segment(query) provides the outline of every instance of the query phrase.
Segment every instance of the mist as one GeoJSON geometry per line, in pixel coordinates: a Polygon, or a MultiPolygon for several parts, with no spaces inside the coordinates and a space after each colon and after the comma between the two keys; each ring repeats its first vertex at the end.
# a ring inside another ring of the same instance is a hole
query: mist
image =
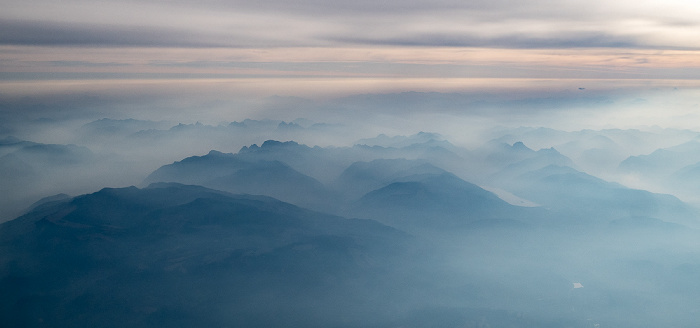
{"type": "Polygon", "coordinates": [[[0,189],[3,195],[0,210],[1,285],[7,293],[0,308],[3,317],[18,325],[64,327],[86,320],[94,325],[114,325],[113,317],[140,327],[171,325],[251,326],[492,327],[691,327],[695,325],[700,217],[697,193],[700,129],[697,125],[698,88],[678,81],[621,82],[577,80],[484,81],[484,85],[381,81],[373,85],[318,81],[261,83],[255,80],[170,82],[118,81],[98,85],[82,82],[44,82],[33,91],[7,87],[0,98],[0,189]]]}
{"type": "MultiPolygon", "coordinates": [[[[5,220],[41,197],[64,192],[79,194],[106,186],[115,187],[137,185],[158,167],[194,155],[204,155],[213,150],[234,154],[243,147],[271,140],[293,141],[312,147],[349,147],[380,135],[408,136],[423,132],[436,133],[456,147],[463,160],[452,163],[446,169],[472,182],[493,174],[490,165],[470,154],[483,154],[483,146],[494,140],[512,145],[517,141],[534,150],[554,147],[558,152],[572,160],[575,168],[598,177],[632,187],[673,194],[686,200],[695,200],[688,187],[673,186],[674,172],[694,163],[691,159],[671,167],[663,174],[641,174],[626,168],[632,158],[690,142],[697,136],[694,114],[698,104],[697,90],[679,81],[656,82],[644,84],[619,83],[612,88],[609,81],[519,81],[503,80],[500,86],[489,80],[482,85],[416,84],[376,82],[374,93],[359,93],[351,82],[343,88],[336,80],[323,87],[316,82],[309,82],[306,89],[280,81],[266,89],[254,82],[247,85],[240,81],[217,83],[211,81],[170,83],[115,81],[111,84],[41,82],[34,92],[10,88],[2,97],[1,136],[44,145],[70,146],[81,151],[59,172],[50,167],[55,163],[52,157],[34,158],[10,157],[27,162],[32,169],[42,172],[41,185],[30,187],[10,179],[4,181],[17,203],[5,220]]],[[[17,142],[7,138],[2,155],[8,155],[22,147],[8,145],[17,142]]]]}

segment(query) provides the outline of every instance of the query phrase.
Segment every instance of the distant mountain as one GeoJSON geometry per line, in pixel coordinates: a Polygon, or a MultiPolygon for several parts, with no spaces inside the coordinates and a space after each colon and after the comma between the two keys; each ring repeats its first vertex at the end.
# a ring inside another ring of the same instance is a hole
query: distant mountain
{"type": "Polygon", "coordinates": [[[58,194],[46,197],[43,198],[31,205],[27,210],[27,212],[29,212],[40,206],[51,203],[54,203],[67,201],[72,199],[72,197],[68,195],[63,193],[58,194]]]}
{"type": "Polygon", "coordinates": [[[594,135],[592,136],[587,136],[556,146],[556,149],[566,156],[572,159],[576,166],[587,172],[595,175],[602,174],[608,174],[614,172],[619,163],[626,158],[629,150],[614,141],[609,137],[605,135],[594,135]]]}
{"type": "Polygon", "coordinates": [[[673,147],[659,149],[647,155],[632,156],[626,159],[619,164],[618,170],[623,173],[630,174],[635,174],[645,179],[652,179],[665,178],[684,167],[695,163],[700,162],[700,141],[693,140],[673,147]]]}
{"type": "Polygon", "coordinates": [[[336,180],[333,184],[333,188],[347,199],[353,201],[358,199],[366,193],[384,186],[398,179],[419,174],[440,174],[448,172],[431,164],[424,160],[390,159],[378,159],[368,162],[356,162],[349,166],[336,180]]]}
{"type": "Polygon", "coordinates": [[[200,184],[233,193],[241,193],[265,195],[280,199],[304,207],[319,209],[331,208],[335,205],[329,203],[335,202],[334,196],[318,181],[293,169],[284,163],[276,161],[258,162],[248,167],[242,168],[230,174],[207,181],[200,184]]]}
{"type": "Polygon", "coordinates": [[[568,158],[553,148],[546,148],[536,151],[526,146],[523,142],[517,141],[512,144],[505,143],[493,140],[476,149],[472,152],[475,158],[471,161],[478,163],[477,171],[481,173],[473,177],[469,177],[470,181],[478,183],[482,185],[494,187],[502,181],[507,181],[527,172],[545,167],[549,165],[557,165],[574,166],[575,164],[568,158]]]}
{"type": "MultiPolygon", "coordinates": [[[[619,177],[621,172],[624,176],[629,176],[630,172],[624,169],[618,170],[620,163],[628,157],[650,153],[659,148],[666,149],[678,144],[687,142],[698,137],[698,132],[687,130],[653,128],[645,130],[629,129],[615,129],[564,131],[547,128],[520,127],[514,129],[510,128],[496,129],[486,133],[494,138],[494,141],[509,144],[521,142],[535,149],[553,147],[576,163],[568,166],[576,167],[590,174],[607,178],[619,177]]],[[[646,180],[647,176],[641,176],[646,180]]]]}
{"type": "Polygon", "coordinates": [[[226,154],[212,150],[208,155],[190,157],[178,162],[161,167],[149,175],[143,183],[148,184],[155,182],[175,182],[189,184],[195,184],[230,192],[263,195],[273,197],[302,206],[318,209],[329,207],[333,195],[328,192],[323,184],[314,179],[295,170],[286,164],[275,160],[263,160],[247,156],[245,152],[237,154],[226,154]]]}
{"type": "Polygon", "coordinates": [[[90,326],[111,327],[199,326],[296,327],[358,326],[395,320],[387,309],[386,303],[401,304],[403,295],[412,294],[410,284],[400,288],[410,238],[405,234],[372,221],[344,219],[312,212],[266,197],[237,196],[200,187],[171,184],[157,184],[144,189],[131,188],[105,189],[95,193],[44,204],[18,219],[0,225],[0,307],[4,325],[15,327],[51,326],[56,327],[90,326]]]}
{"type": "Polygon", "coordinates": [[[229,127],[240,128],[244,127],[247,128],[273,129],[286,122],[281,121],[265,119],[266,120],[258,120],[246,119],[240,122],[235,121],[228,124],[229,127]]]}
{"type": "Polygon", "coordinates": [[[0,139],[0,157],[26,147],[34,145],[38,145],[38,143],[28,141],[17,138],[12,136],[8,136],[3,139],[0,139]]]}
{"type": "MultiPolygon", "coordinates": [[[[238,167],[243,162],[250,163],[279,161],[299,172],[315,179],[325,184],[332,184],[353,162],[364,161],[371,161],[377,159],[407,159],[411,160],[420,159],[430,163],[443,165],[449,168],[464,166],[464,160],[459,155],[439,146],[423,144],[414,144],[401,148],[396,148],[377,146],[356,145],[352,147],[312,147],[292,141],[284,141],[268,140],[260,145],[254,144],[242,147],[236,154],[224,154],[215,150],[204,156],[194,156],[178,162],[175,166],[165,166],[147,178],[146,182],[167,181],[158,176],[177,166],[186,166],[191,167],[198,166],[199,174],[207,174],[214,178],[222,175],[220,170],[232,172],[232,168],[227,166],[227,162],[237,161],[233,166],[238,167]],[[214,153],[218,156],[215,160],[214,153]]],[[[192,183],[201,183],[201,179],[187,180],[187,172],[178,172],[179,182],[192,183]]]]}
{"type": "MultiPolygon", "coordinates": [[[[581,267],[608,275],[597,262],[620,254],[614,251],[602,255],[593,248],[592,255],[575,258],[570,255],[590,244],[589,239],[569,238],[560,243],[560,230],[532,230],[513,220],[482,219],[461,234],[437,234],[435,239],[414,237],[371,220],[346,219],[307,210],[267,197],[232,194],[196,186],[160,182],[143,189],[133,187],[109,189],[71,198],[62,197],[40,204],[27,214],[0,225],[0,312],[4,325],[15,327],[72,327],[79,326],[124,327],[202,326],[289,327],[427,327],[431,326],[460,327],[477,322],[487,326],[522,327],[582,326],[588,319],[570,308],[595,314],[597,319],[609,312],[630,313],[631,299],[620,288],[596,287],[596,276],[587,274],[581,267]],[[572,292],[570,279],[565,276],[582,272],[591,294],[572,292]],[[595,303],[600,297],[600,289],[616,298],[617,308],[610,310],[595,303]]],[[[423,205],[451,206],[433,214],[440,215],[461,205],[462,214],[491,212],[493,205],[504,205],[498,198],[448,174],[409,177],[371,195],[364,200],[386,198],[388,205],[417,201],[408,209],[420,209],[423,205]],[[391,199],[394,191],[419,190],[405,199],[391,199]]],[[[438,217],[426,217],[433,225],[450,223],[438,217]]],[[[687,274],[680,283],[692,281],[687,274]]],[[[618,230],[628,229],[623,222],[618,230]]]]}
{"type": "Polygon", "coordinates": [[[502,200],[492,193],[461,179],[450,173],[442,173],[428,173],[412,175],[399,178],[383,187],[370,192],[365,195],[352,205],[350,213],[357,216],[375,219],[386,224],[419,234],[423,231],[456,231],[474,226],[478,222],[500,222],[509,221],[521,227],[525,222],[518,223],[514,220],[528,220],[531,214],[545,215],[545,213],[534,209],[514,206],[502,200]]]}
{"type": "Polygon", "coordinates": [[[565,131],[541,127],[521,127],[517,128],[495,129],[489,133],[493,138],[501,142],[510,143],[520,141],[537,148],[544,148],[555,147],[569,156],[579,157],[575,154],[588,149],[597,148],[609,149],[606,147],[614,144],[619,146],[624,156],[652,151],[661,147],[665,148],[698,137],[698,132],[688,130],[666,129],[651,129],[642,131],[637,129],[611,129],[593,130],[565,131]]]}
{"type": "MultiPolygon", "coordinates": [[[[495,142],[474,151],[451,150],[428,142],[411,144],[402,148],[362,145],[347,147],[311,147],[295,142],[269,141],[242,148],[237,154],[212,151],[202,156],[191,156],[157,169],[147,178],[148,188],[109,188],[81,196],[58,195],[37,201],[26,214],[0,226],[0,316],[4,325],[23,327],[164,327],[434,327],[589,327],[593,325],[616,327],[696,327],[694,298],[700,291],[696,229],[687,228],[696,222],[698,213],[672,196],[627,188],[572,168],[570,159],[551,147],[536,151],[520,143],[495,142]],[[482,160],[489,170],[475,170],[470,174],[495,183],[495,187],[544,206],[529,208],[511,205],[463,177],[482,160]],[[348,219],[301,208],[260,194],[274,196],[358,219],[348,219]],[[212,187],[162,182],[175,181],[212,187]]],[[[16,175],[29,165],[14,154],[7,154],[16,175]]],[[[603,136],[590,143],[604,146],[609,143],[603,136]]],[[[184,126],[182,130],[201,131],[198,126],[184,126]]],[[[86,178],[76,174],[65,179],[86,178]]]]}
{"type": "Polygon", "coordinates": [[[272,140],[268,140],[259,146],[256,143],[248,147],[245,146],[236,154],[242,159],[249,161],[278,161],[286,163],[291,167],[300,172],[323,182],[332,181],[346,167],[352,162],[353,153],[346,148],[331,148],[311,147],[292,141],[283,142],[272,140]]]}
{"type": "Polygon", "coordinates": [[[670,195],[657,194],[646,191],[627,188],[619,184],[608,182],[566,166],[551,165],[522,175],[503,183],[502,187],[518,196],[532,201],[554,210],[569,213],[570,216],[592,221],[618,219],[629,217],[650,217],[683,224],[697,225],[698,213],[680,200],[670,195]]]}
{"type": "Polygon", "coordinates": [[[510,151],[502,152],[498,158],[489,158],[491,162],[499,158],[501,162],[508,164],[492,176],[492,179],[497,182],[503,180],[509,180],[515,177],[531,171],[537,170],[551,165],[566,166],[573,166],[574,164],[569,158],[563,155],[553,148],[545,149],[541,149],[537,151],[533,151],[526,147],[521,143],[516,143],[512,146],[510,151]],[[506,156],[510,156],[509,160],[506,160],[506,156]]]}
{"type": "Polygon", "coordinates": [[[240,169],[252,166],[251,163],[233,154],[227,154],[216,151],[210,151],[207,155],[201,156],[192,156],[171,164],[165,165],[152,172],[144,181],[145,186],[155,182],[178,182],[188,184],[196,184],[222,177],[233,173],[240,169]]]}
{"type": "Polygon", "coordinates": [[[440,134],[427,132],[420,132],[410,136],[392,136],[390,137],[384,134],[381,134],[374,138],[370,138],[358,140],[356,144],[372,146],[379,146],[389,148],[400,148],[407,147],[418,144],[420,145],[436,147],[441,147],[449,150],[456,148],[452,144],[443,138],[440,134]]]}
{"type": "MultiPolygon", "coordinates": [[[[464,165],[464,159],[458,154],[446,148],[442,142],[435,143],[412,143],[400,148],[379,146],[357,145],[350,147],[311,147],[291,141],[283,142],[268,140],[260,146],[254,145],[242,148],[238,154],[244,158],[262,160],[276,160],[286,163],[295,169],[324,183],[331,183],[351,164],[358,161],[369,161],[377,159],[395,159],[424,160],[441,167],[450,167],[464,165]]],[[[448,143],[449,148],[455,148],[448,143]]]]}
{"type": "Polygon", "coordinates": [[[442,147],[425,144],[411,144],[402,148],[359,145],[351,147],[311,147],[291,141],[268,140],[259,146],[255,144],[243,147],[236,154],[211,151],[205,156],[192,156],[157,169],[144,180],[144,185],[155,182],[174,182],[199,185],[232,192],[268,195],[301,206],[334,213],[344,206],[340,201],[354,201],[365,193],[385,185],[395,178],[422,173],[441,173],[446,171],[437,167],[434,163],[462,169],[467,168],[460,156],[442,147]]]}
{"type": "Polygon", "coordinates": [[[468,157],[469,161],[465,164],[472,166],[472,171],[479,172],[468,176],[470,180],[478,183],[489,184],[488,177],[503,169],[507,166],[529,158],[537,156],[537,152],[527,146],[522,142],[517,141],[511,144],[493,140],[473,150],[468,157]]]}

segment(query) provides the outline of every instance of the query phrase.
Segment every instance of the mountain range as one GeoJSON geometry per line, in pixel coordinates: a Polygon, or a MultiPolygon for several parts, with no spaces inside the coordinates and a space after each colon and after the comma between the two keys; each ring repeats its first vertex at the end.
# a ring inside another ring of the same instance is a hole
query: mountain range
{"type": "MultiPolygon", "coordinates": [[[[586,137],[576,142],[569,132],[523,129],[470,150],[453,145],[438,134],[420,133],[411,136],[366,138],[350,146],[308,146],[300,142],[271,140],[241,147],[236,153],[213,150],[152,167],[138,185],[46,197],[28,207],[22,216],[0,224],[0,316],[7,325],[27,327],[123,326],[361,327],[605,327],[694,327],[700,265],[696,255],[698,210],[672,195],[638,189],[591,174],[579,159],[593,153],[604,154],[635,138],[648,138],[647,134],[630,131],[579,132],[586,137]],[[536,150],[519,141],[505,142],[519,134],[541,142],[547,136],[558,135],[567,154],[552,146],[536,150]],[[498,189],[536,205],[525,207],[489,191],[498,189]]],[[[56,161],[54,168],[81,168],[106,162],[104,155],[81,146],[47,145],[9,138],[0,143],[7,175],[22,181],[23,167],[30,174],[37,163],[56,161]],[[32,166],[21,163],[33,153],[32,166]]],[[[221,129],[307,129],[314,123],[244,121],[221,129]]],[[[93,126],[116,126],[109,133],[121,135],[156,122],[102,121],[93,126]]],[[[173,133],[204,128],[196,125],[171,128],[173,133]]],[[[682,173],[692,174],[692,164],[682,173]]]]}

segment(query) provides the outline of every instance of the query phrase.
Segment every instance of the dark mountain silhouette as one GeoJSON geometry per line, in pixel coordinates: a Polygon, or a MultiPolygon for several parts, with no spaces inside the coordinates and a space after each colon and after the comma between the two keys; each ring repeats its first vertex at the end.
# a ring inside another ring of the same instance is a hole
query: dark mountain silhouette
{"type": "MultiPolygon", "coordinates": [[[[458,234],[435,234],[426,239],[412,236],[370,220],[348,219],[306,210],[268,197],[232,194],[196,186],[159,182],[141,190],[134,187],[102,190],[73,198],[60,197],[38,204],[30,213],[0,225],[0,316],[9,327],[70,327],[81,326],[120,327],[204,326],[287,327],[458,327],[479,325],[497,327],[575,327],[600,322],[619,327],[657,326],[669,320],[678,327],[693,327],[692,303],[668,302],[693,297],[700,289],[697,279],[698,266],[685,245],[697,242],[697,232],[646,217],[615,220],[604,226],[579,226],[574,230],[531,225],[485,216],[458,234]],[[672,319],[656,316],[656,312],[679,311],[672,319]]],[[[486,211],[493,214],[510,207],[491,194],[448,173],[408,176],[367,195],[364,201],[422,211],[434,203],[434,214],[419,224],[455,224],[439,217],[449,211],[461,211],[469,220],[486,211]]]]}
{"type": "Polygon", "coordinates": [[[0,308],[3,324],[12,327],[50,326],[55,327],[98,326],[102,327],[199,326],[348,326],[365,325],[369,315],[375,323],[394,319],[388,312],[380,315],[375,309],[389,302],[401,302],[402,295],[411,295],[411,287],[401,292],[402,278],[401,269],[410,267],[405,256],[411,238],[401,232],[368,220],[350,220],[309,211],[267,197],[237,196],[200,187],[171,184],[157,184],[144,189],[133,188],[105,189],[95,193],[37,206],[32,212],[0,226],[0,288],[3,292],[0,308]],[[382,291],[393,289],[397,291],[388,295],[382,291]]]}

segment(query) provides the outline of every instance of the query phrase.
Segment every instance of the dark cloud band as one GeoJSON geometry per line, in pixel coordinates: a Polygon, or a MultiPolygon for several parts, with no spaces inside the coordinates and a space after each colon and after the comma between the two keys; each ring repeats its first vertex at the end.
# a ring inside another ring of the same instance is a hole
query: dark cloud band
{"type": "MultiPolygon", "coordinates": [[[[7,21],[0,21],[0,44],[13,45],[69,46],[147,46],[156,47],[160,46],[177,47],[211,47],[224,46],[220,42],[210,41],[213,37],[188,30],[161,29],[152,27],[128,26],[97,25],[91,24],[52,23],[28,21],[7,21]]],[[[230,44],[226,46],[234,46],[230,44]]]]}

